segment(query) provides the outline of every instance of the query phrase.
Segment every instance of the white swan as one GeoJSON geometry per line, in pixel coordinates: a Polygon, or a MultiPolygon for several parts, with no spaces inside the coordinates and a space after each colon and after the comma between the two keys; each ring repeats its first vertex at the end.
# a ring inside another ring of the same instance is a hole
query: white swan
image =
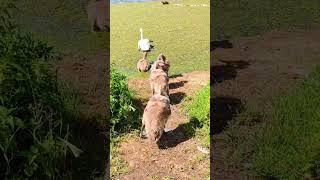
{"type": "Polygon", "coordinates": [[[143,35],[142,28],[140,28],[140,40],[138,42],[138,49],[142,51],[150,51],[151,49],[150,40],[148,39],[143,39],[143,35]]]}

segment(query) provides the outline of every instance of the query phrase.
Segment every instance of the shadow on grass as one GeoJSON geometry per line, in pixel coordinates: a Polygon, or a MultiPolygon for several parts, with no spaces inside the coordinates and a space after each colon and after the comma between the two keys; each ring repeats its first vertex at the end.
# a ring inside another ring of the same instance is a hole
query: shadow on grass
{"type": "Polygon", "coordinates": [[[186,96],[186,94],[182,92],[175,92],[177,93],[173,93],[169,95],[170,97],[170,101],[172,105],[175,105],[181,103],[181,102],[186,96]]]}
{"type": "Polygon", "coordinates": [[[228,80],[235,79],[237,75],[237,70],[239,69],[243,69],[247,68],[250,64],[249,62],[245,61],[221,61],[225,63],[225,65],[223,65],[211,66],[210,71],[210,85],[215,85],[213,84],[224,82],[222,81],[228,80]]]}
{"type": "Polygon", "coordinates": [[[173,78],[182,77],[184,75],[180,74],[177,74],[169,76],[169,78],[173,78]]]}
{"type": "Polygon", "coordinates": [[[222,132],[227,125],[229,121],[231,121],[235,116],[238,113],[243,109],[243,104],[240,99],[232,97],[224,96],[220,97],[211,98],[210,104],[211,108],[210,115],[211,118],[210,135],[218,134],[222,132]]]}
{"type": "Polygon", "coordinates": [[[169,89],[176,89],[181,87],[185,85],[184,84],[188,82],[189,81],[181,81],[177,82],[169,83],[169,89]]]}
{"type": "Polygon", "coordinates": [[[195,136],[195,129],[199,127],[200,127],[200,123],[198,119],[194,118],[190,118],[192,119],[187,123],[181,124],[175,129],[171,131],[169,131],[163,134],[159,142],[158,143],[158,147],[161,149],[166,149],[175,147],[179,144],[188,140],[195,136]]]}
{"type": "Polygon", "coordinates": [[[212,51],[216,49],[217,48],[222,48],[226,49],[229,48],[233,48],[233,44],[228,40],[222,40],[220,41],[211,41],[210,44],[210,51],[212,51]]]}

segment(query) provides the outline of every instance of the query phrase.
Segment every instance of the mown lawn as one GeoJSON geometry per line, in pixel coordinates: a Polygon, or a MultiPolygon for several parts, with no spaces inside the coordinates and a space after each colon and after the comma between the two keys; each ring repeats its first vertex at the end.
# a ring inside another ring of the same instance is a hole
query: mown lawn
{"type": "MultiPolygon", "coordinates": [[[[111,30],[110,41],[111,47],[110,51],[111,59],[111,63],[131,77],[139,75],[146,76],[146,73],[138,73],[136,69],[136,63],[142,56],[138,50],[137,45],[139,38],[139,28],[142,27],[144,32],[144,37],[154,41],[155,51],[149,54],[148,61],[154,61],[157,56],[162,52],[171,61],[172,65],[169,73],[176,74],[198,70],[209,70],[209,62],[210,14],[210,7],[177,6],[170,4],[165,6],[158,2],[147,2],[141,3],[120,4],[111,5],[111,30]]],[[[198,1],[195,0],[191,1],[179,1],[175,3],[190,4],[210,4],[210,0],[204,0],[198,1]]]]}
{"type": "Polygon", "coordinates": [[[81,1],[73,0],[68,1],[62,0],[53,0],[43,1],[30,0],[26,1],[16,1],[15,6],[16,4],[17,9],[13,11],[13,20],[25,30],[32,32],[37,36],[48,41],[49,45],[53,46],[58,50],[65,53],[75,53],[86,56],[105,50],[109,44],[109,33],[97,33],[95,34],[90,32],[86,11],[87,0],[79,0],[81,1]]]}
{"type": "Polygon", "coordinates": [[[212,24],[211,29],[213,32],[210,40],[219,40],[232,38],[242,36],[250,36],[276,29],[284,29],[288,30],[298,28],[309,28],[314,23],[320,23],[320,1],[316,0],[280,0],[282,1],[274,0],[268,0],[264,1],[258,0],[243,0],[227,1],[217,0],[213,2],[213,17],[211,20],[212,24]]]}

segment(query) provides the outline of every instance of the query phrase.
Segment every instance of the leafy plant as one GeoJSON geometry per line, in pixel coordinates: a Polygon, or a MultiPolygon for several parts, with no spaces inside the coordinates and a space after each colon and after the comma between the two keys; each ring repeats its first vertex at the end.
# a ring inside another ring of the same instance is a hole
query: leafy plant
{"type": "Polygon", "coordinates": [[[2,155],[0,158],[0,176],[9,179],[61,179],[67,170],[66,160],[70,151],[77,157],[81,151],[69,142],[69,127],[70,121],[67,115],[71,108],[66,108],[65,100],[61,95],[55,76],[50,67],[50,60],[56,57],[52,48],[46,43],[36,39],[29,33],[25,33],[21,31],[8,20],[9,15],[6,11],[0,18],[4,23],[0,23],[0,131],[0,151],[2,155]]]}
{"type": "Polygon", "coordinates": [[[125,75],[116,69],[111,66],[110,87],[110,112],[111,116],[110,123],[110,129],[111,141],[110,145],[111,153],[110,151],[111,167],[112,167],[111,172],[111,177],[120,172],[123,173],[129,171],[122,160],[118,155],[118,150],[117,143],[124,137],[124,133],[128,133],[132,130],[137,129],[140,123],[139,113],[139,109],[135,106],[134,97],[133,93],[129,89],[126,75],[125,75]]]}
{"type": "Polygon", "coordinates": [[[119,134],[125,131],[138,127],[140,122],[139,115],[134,103],[134,98],[132,93],[129,89],[126,76],[118,71],[117,69],[111,67],[110,97],[111,125],[110,129],[112,138],[119,134]]]}

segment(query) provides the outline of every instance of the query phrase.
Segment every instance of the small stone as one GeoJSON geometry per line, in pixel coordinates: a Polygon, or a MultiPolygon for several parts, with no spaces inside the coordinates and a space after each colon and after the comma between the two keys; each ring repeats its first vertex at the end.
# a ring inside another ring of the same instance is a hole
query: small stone
{"type": "Polygon", "coordinates": [[[135,163],[131,161],[130,160],[129,165],[130,167],[134,167],[135,165],[135,163]]]}
{"type": "Polygon", "coordinates": [[[201,152],[205,154],[209,154],[210,153],[209,149],[199,146],[197,146],[197,149],[201,152]]]}

